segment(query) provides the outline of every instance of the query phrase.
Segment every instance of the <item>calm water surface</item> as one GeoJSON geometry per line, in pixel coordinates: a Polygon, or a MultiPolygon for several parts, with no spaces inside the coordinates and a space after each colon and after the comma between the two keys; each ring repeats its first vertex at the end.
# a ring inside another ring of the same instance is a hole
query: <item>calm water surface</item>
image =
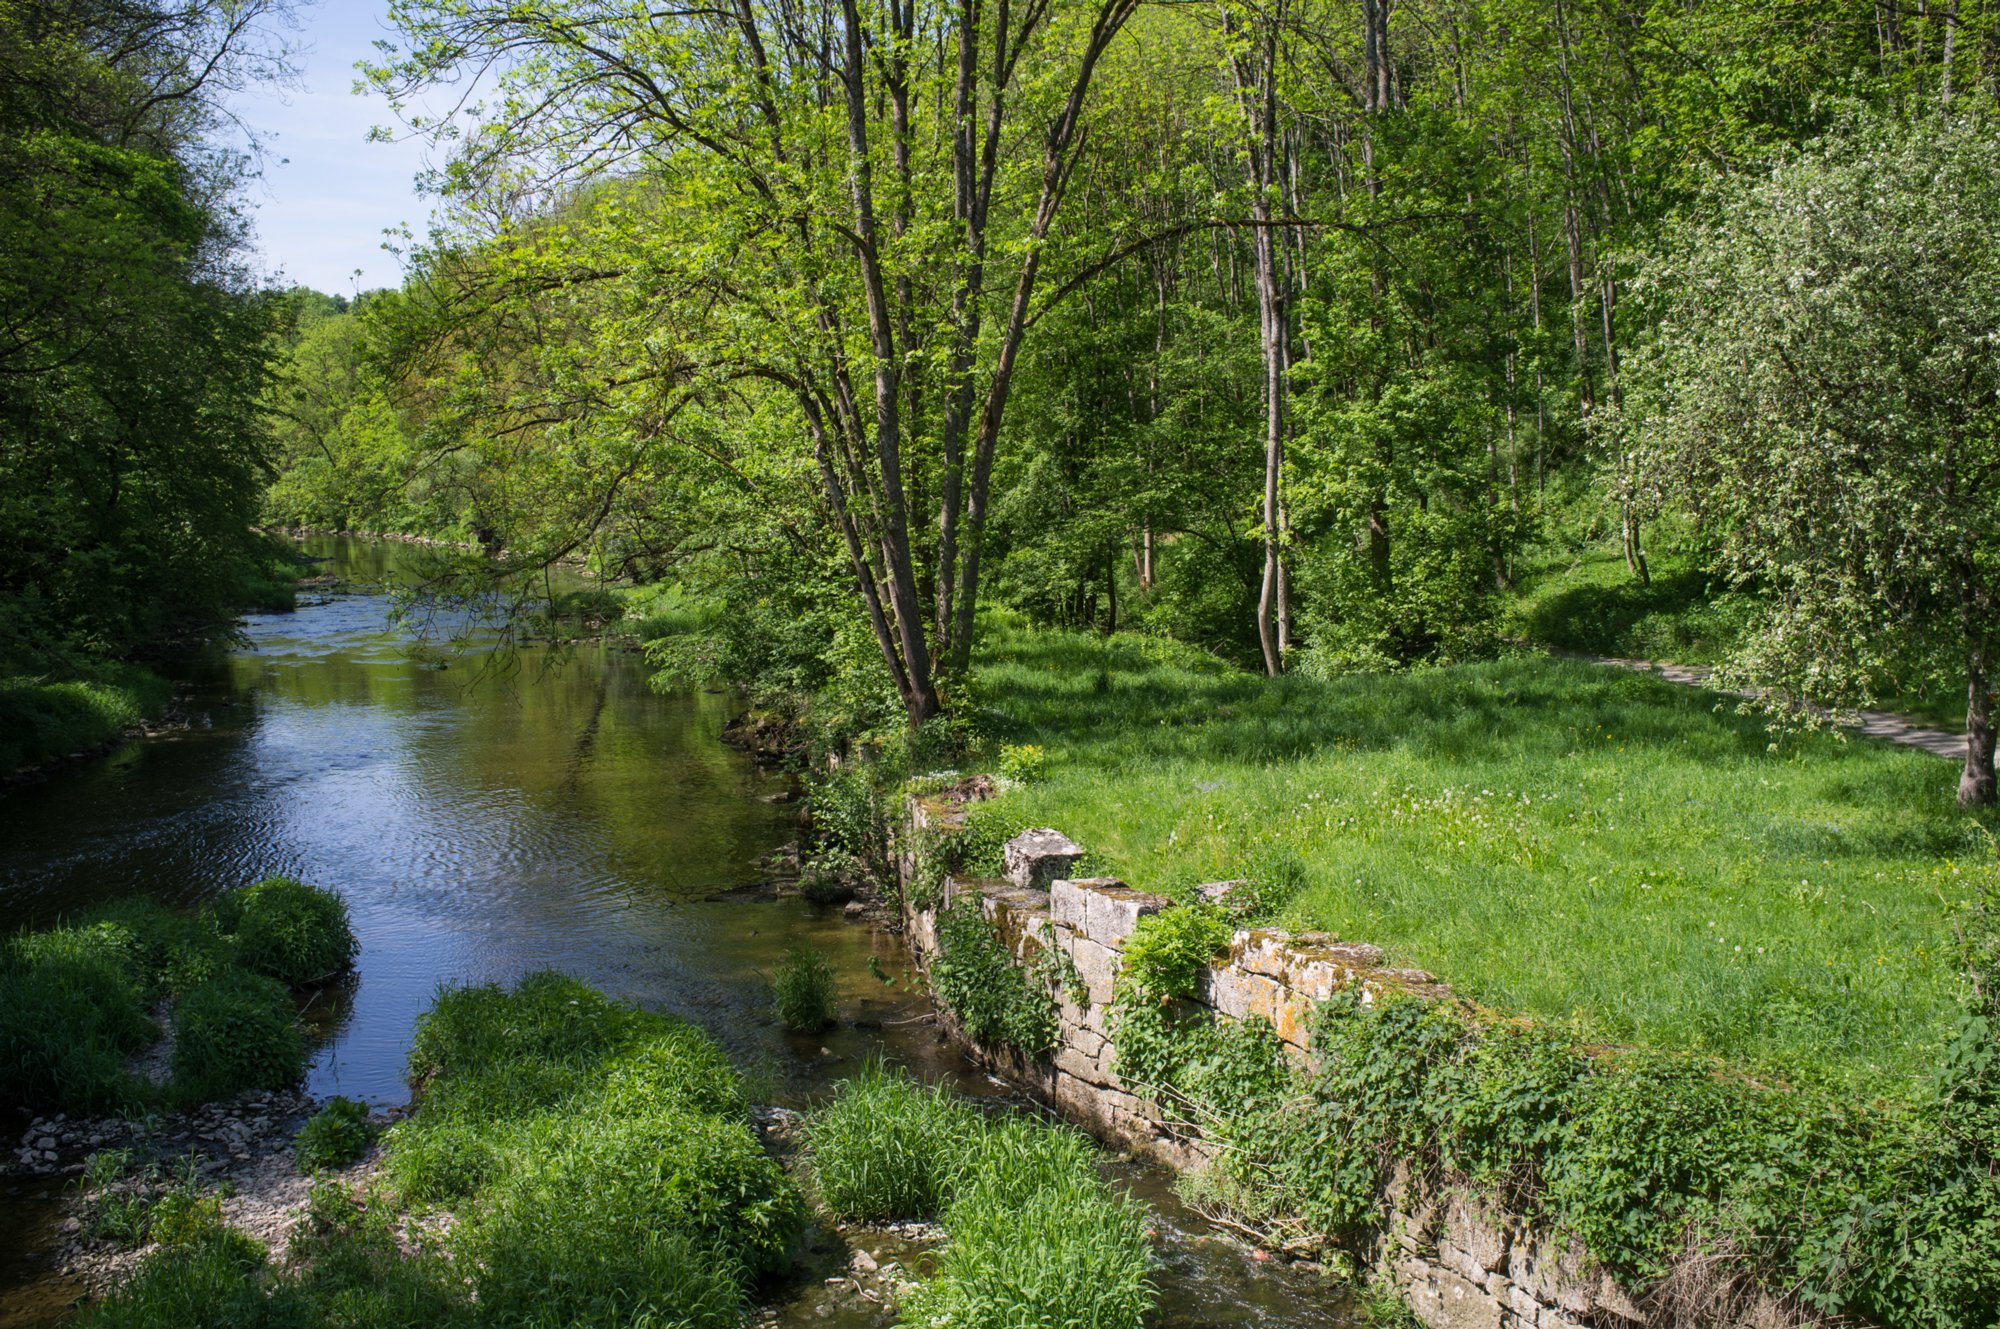
{"type": "MultiPolygon", "coordinates": [[[[976,1093],[996,1090],[934,1038],[921,999],[870,974],[870,957],[892,976],[906,969],[900,941],[798,900],[755,898],[758,859],[797,834],[786,778],[763,774],[718,740],[731,705],[724,696],[654,694],[642,658],[612,647],[585,646],[559,660],[536,648],[498,656],[474,644],[439,658],[391,621],[389,598],[372,590],[421,563],[419,551],[329,538],[305,545],[357,592],[308,597],[296,613],[249,617],[236,650],[185,667],[194,726],[186,735],[142,744],[0,797],[0,927],[45,923],[120,895],[143,894],[188,907],[274,872],[333,887],[347,899],[361,944],[357,983],[310,1012],[321,1032],[308,1088],[393,1106],[409,1097],[402,1073],[414,1023],[443,983],[512,979],[542,967],[563,968],[617,996],[693,1019],[721,1040],[767,1100],[802,1103],[867,1055],[880,1054],[976,1093]],[[767,1013],[766,978],[788,945],[805,938],[830,953],[841,979],[842,1026],[807,1040],[784,1034],[767,1013]]],[[[1161,1326],[1351,1324],[1325,1289],[1255,1269],[1233,1245],[1210,1240],[1149,1171],[1125,1168],[1126,1176],[1157,1208],[1165,1238],[1161,1326]]],[[[800,1324],[871,1323],[819,1317],[809,1295],[795,1309],[800,1324]]]]}

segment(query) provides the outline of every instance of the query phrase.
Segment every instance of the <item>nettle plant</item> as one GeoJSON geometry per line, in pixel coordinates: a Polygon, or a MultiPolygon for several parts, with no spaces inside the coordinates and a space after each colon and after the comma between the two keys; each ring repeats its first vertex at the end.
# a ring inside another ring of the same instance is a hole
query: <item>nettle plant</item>
{"type": "Polygon", "coordinates": [[[1054,1049],[1057,1035],[1056,990],[1069,981],[1054,965],[1018,965],[974,896],[956,901],[940,915],[937,929],[940,951],[930,970],[934,994],[976,1043],[1008,1046],[1030,1057],[1044,1057],[1054,1049]]]}

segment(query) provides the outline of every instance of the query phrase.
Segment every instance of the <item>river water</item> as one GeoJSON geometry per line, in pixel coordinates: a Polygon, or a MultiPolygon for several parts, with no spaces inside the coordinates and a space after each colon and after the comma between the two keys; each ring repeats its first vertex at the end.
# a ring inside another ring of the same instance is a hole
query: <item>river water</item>
{"type": "MultiPolygon", "coordinates": [[[[392,620],[384,583],[411,574],[424,555],[405,546],[323,538],[304,545],[352,590],[304,599],[297,612],[246,618],[236,647],[182,666],[192,727],[175,737],[141,743],[0,796],[0,928],[43,924],[121,895],[142,894],[187,907],[266,875],[283,872],[342,892],[361,942],[357,982],[309,1012],[318,1036],[307,1088],[392,1106],[409,1097],[401,1074],[415,1021],[443,983],[513,979],[542,967],[562,968],[614,995],[692,1019],[722,1041],[764,1101],[804,1105],[863,1058],[876,1054],[974,1094],[1000,1092],[938,1040],[922,996],[876,977],[907,974],[899,939],[798,899],[760,893],[760,859],[798,833],[788,778],[762,772],[719,740],[732,703],[722,694],[657,695],[640,656],[609,646],[493,653],[470,624],[451,650],[424,649],[392,620]],[[805,939],[827,952],[840,978],[841,1026],[809,1039],[785,1034],[769,1015],[766,979],[787,947],[805,939]]],[[[1185,1213],[1153,1170],[1121,1165],[1120,1176],[1155,1207],[1162,1236],[1162,1327],[1352,1325],[1354,1316],[1328,1286],[1258,1264],[1185,1213]]],[[[860,1328],[873,1320],[820,1316],[808,1295],[787,1319],[860,1328]]],[[[0,1304],[24,1291],[0,1272],[0,1304]]]]}

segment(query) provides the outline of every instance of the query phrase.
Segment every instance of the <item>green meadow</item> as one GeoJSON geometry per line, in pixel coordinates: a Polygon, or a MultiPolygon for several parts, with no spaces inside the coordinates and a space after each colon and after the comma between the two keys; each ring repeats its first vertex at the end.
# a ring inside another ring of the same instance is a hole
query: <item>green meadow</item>
{"type": "Polygon", "coordinates": [[[1384,946],[1395,963],[1431,970],[1467,997],[1506,1012],[1574,1024],[1582,1038],[1704,1051],[1795,1076],[1890,1092],[1916,1084],[1954,1019],[1960,976],[1954,923],[1991,861],[1990,820],[1954,808],[1955,767],[1931,755],[1825,732],[1778,735],[1730,699],[1617,670],[1529,655],[1470,665],[1324,680],[1252,677],[1172,642],[997,628],[978,671],[979,701],[1001,740],[1045,747],[1045,777],[1010,791],[985,817],[1058,827],[1087,847],[1091,869],[1172,894],[1209,880],[1249,878],[1266,918],[1384,946]]]}

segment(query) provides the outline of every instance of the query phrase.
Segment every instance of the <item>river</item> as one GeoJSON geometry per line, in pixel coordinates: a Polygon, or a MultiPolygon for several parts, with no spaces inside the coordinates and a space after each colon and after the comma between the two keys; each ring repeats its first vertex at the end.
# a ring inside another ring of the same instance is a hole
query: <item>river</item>
{"type": "MultiPolygon", "coordinates": [[[[423,559],[408,546],[322,538],[304,544],[350,590],[305,596],[296,612],[245,618],[235,647],[180,663],[190,726],[0,796],[0,927],[43,924],[120,895],[143,894],[186,907],[275,872],[340,890],[361,942],[357,982],[309,1011],[316,1037],[307,1088],[392,1107],[409,1097],[401,1075],[415,1020],[444,983],[513,979],[543,967],[561,968],[621,998],[690,1018],[720,1039],[765,1101],[802,1106],[863,1058],[876,1054],[977,1095],[1001,1092],[937,1039],[924,997],[875,976],[906,974],[900,939],[794,897],[757,892],[763,857],[798,833],[789,777],[762,772],[719,740],[733,701],[721,693],[656,694],[641,656],[608,644],[494,653],[470,624],[454,650],[417,650],[379,589],[423,559]],[[803,938],[828,953],[840,978],[842,1024],[823,1036],[786,1035],[769,1014],[766,977],[787,947],[803,938]]],[[[1353,1325],[1354,1315],[1327,1285],[1258,1264],[1179,1207],[1157,1171],[1119,1164],[1120,1175],[1156,1208],[1162,1238],[1160,1327],[1353,1325]]],[[[0,1259],[0,1302],[22,1295],[30,1264],[0,1259]]],[[[861,1329],[872,1320],[816,1317],[808,1294],[786,1320],[861,1329]]]]}

